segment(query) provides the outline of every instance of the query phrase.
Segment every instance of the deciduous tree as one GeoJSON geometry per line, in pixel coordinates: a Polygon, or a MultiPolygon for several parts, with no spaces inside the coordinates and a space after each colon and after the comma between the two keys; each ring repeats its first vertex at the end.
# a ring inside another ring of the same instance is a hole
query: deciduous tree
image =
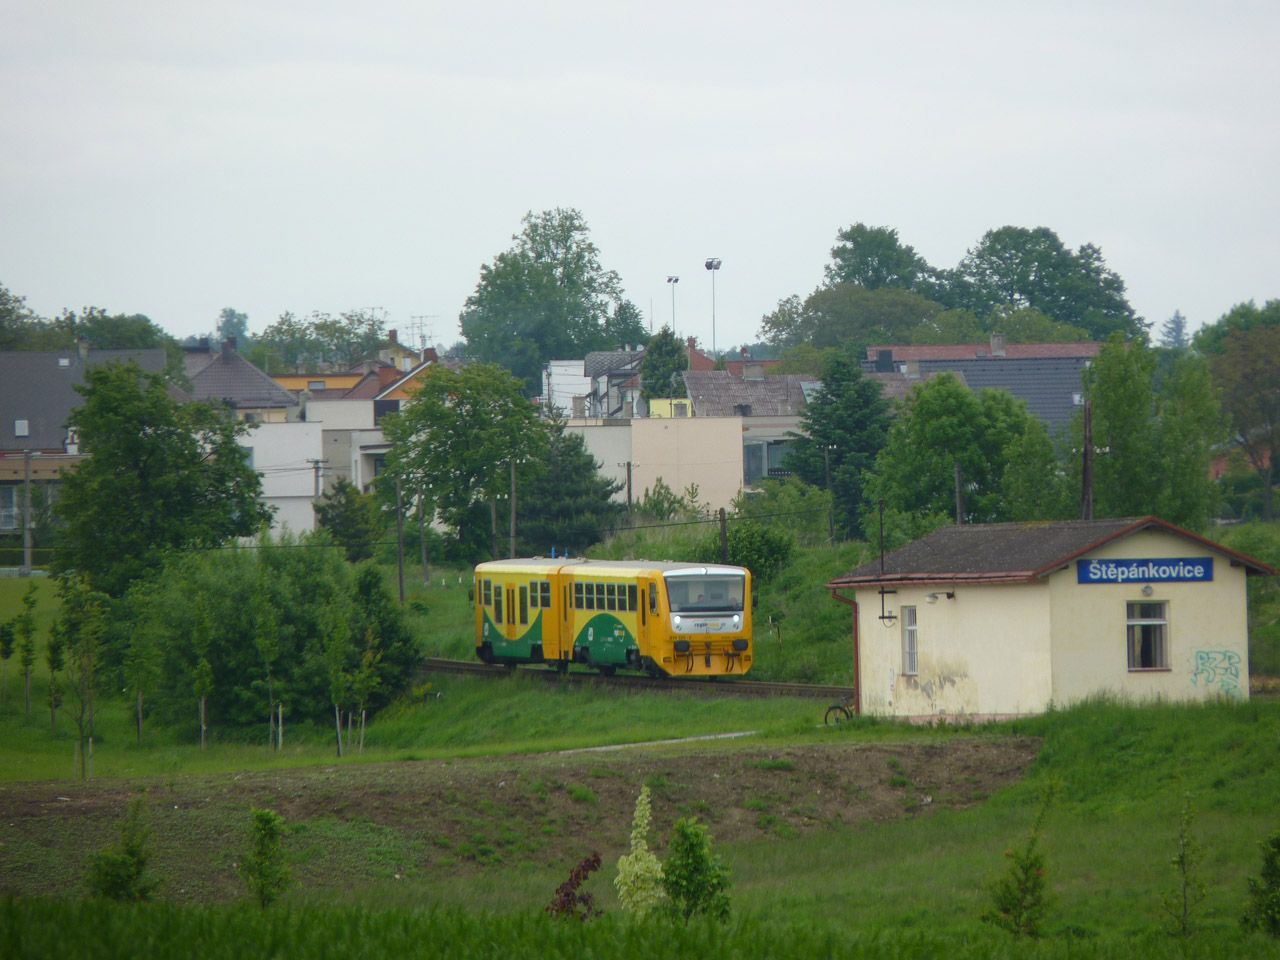
{"type": "Polygon", "coordinates": [[[85,400],[68,419],[88,457],[66,476],[57,509],[63,525],[54,564],[57,572],[84,574],[93,588],[118,598],[133,581],[158,567],[165,550],[215,546],[235,537],[251,534],[271,516],[260,500],[260,478],[247,464],[245,452],[238,441],[248,430],[209,405],[175,403],[161,377],[142,372],[133,364],[89,368],[84,387],[77,388],[85,400]]]}
{"type": "Polygon", "coordinates": [[[887,226],[872,227],[860,222],[838,231],[836,244],[831,251],[832,262],[825,269],[827,285],[850,284],[871,290],[889,287],[908,290],[930,296],[935,282],[934,271],[913,247],[901,243],[896,229],[887,226]]]}
{"type": "Polygon", "coordinates": [[[1232,443],[1242,451],[1262,483],[1263,515],[1267,521],[1274,518],[1273,493],[1276,474],[1276,461],[1280,454],[1280,326],[1260,325],[1233,330],[1220,341],[1221,351],[1210,356],[1214,379],[1221,393],[1222,405],[1230,421],[1232,443]]]}
{"type": "Polygon", "coordinates": [[[636,309],[623,297],[620,279],[614,271],[604,269],[582,213],[574,209],[558,208],[526,215],[510,249],[498,254],[491,264],[482,265],[477,287],[465,304],[459,321],[469,354],[477,360],[506,367],[520,379],[531,394],[539,389],[543,367],[551,359],[580,357],[593,350],[616,349],[626,344],[642,342],[647,336],[636,309]]]}
{"type": "Polygon", "coordinates": [[[510,465],[514,462],[518,476],[521,462],[545,446],[546,429],[532,404],[522,395],[522,383],[504,369],[488,364],[473,364],[456,371],[440,365],[429,368],[420,380],[418,388],[399,414],[383,419],[383,431],[393,445],[386,461],[389,475],[401,477],[408,487],[425,489],[428,502],[438,506],[445,520],[457,529],[466,521],[469,507],[486,502],[494,513],[497,498],[511,489],[510,465]]]}

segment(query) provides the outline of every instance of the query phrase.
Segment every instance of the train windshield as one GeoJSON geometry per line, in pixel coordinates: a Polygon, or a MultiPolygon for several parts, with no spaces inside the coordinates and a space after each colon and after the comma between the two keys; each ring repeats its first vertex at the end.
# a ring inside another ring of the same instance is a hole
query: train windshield
{"type": "Polygon", "coordinates": [[[691,575],[669,576],[665,578],[671,613],[717,612],[742,612],[743,606],[745,579],[744,575],[722,574],[691,575]]]}

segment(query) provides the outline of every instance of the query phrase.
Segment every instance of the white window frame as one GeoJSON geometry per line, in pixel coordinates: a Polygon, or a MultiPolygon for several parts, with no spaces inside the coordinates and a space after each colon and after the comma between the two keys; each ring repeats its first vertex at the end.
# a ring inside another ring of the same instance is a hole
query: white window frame
{"type": "Polygon", "coordinates": [[[10,532],[20,529],[20,512],[18,492],[19,488],[15,485],[0,485],[0,531],[10,532]]]}
{"type": "Polygon", "coordinates": [[[1170,668],[1168,601],[1143,599],[1143,600],[1126,602],[1126,640],[1127,662],[1129,672],[1168,672],[1170,668]],[[1143,636],[1149,629],[1154,643],[1153,665],[1142,665],[1143,636]],[[1143,616],[1142,607],[1160,607],[1160,616],[1143,616]]]}
{"type": "Polygon", "coordinates": [[[900,614],[902,645],[902,658],[900,674],[908,676],[914,676],[918,674],[918,632],[917,611],[914,605],[900,607],[900,614]]]}

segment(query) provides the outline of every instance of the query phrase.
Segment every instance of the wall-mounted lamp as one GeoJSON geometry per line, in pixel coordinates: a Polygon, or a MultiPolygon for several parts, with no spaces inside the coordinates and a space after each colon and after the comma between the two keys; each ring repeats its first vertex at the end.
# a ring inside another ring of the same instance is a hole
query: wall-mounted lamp
{"type": "Polygon", "coordinates": [[[954,599],[955,595],[954,591],[948,591],[944,592],[934,592],[926,595],[926,602],[931,604],[936,603],[939,598],[942,597],[946,599],[954,599]]]}
{"type": "Polygon", "coordinates": [[[1143,586],[1141,590],[1142,595],[1149,598],[1153,595],[1154,591],[1152,586],[1148,584],[1143,586]]]}

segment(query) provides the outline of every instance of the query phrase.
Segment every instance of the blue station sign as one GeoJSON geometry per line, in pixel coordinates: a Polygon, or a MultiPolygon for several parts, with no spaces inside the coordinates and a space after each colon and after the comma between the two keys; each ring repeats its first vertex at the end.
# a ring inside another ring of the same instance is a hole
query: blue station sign
{"type": "Polygon", "coordinates": [[[1174,582],[1205,582],[1213,580],[1213,557],[1196,557],[1192,558],[1088,559],[1077,560],[1078,584],[1108,584],[1174,582]]]}

